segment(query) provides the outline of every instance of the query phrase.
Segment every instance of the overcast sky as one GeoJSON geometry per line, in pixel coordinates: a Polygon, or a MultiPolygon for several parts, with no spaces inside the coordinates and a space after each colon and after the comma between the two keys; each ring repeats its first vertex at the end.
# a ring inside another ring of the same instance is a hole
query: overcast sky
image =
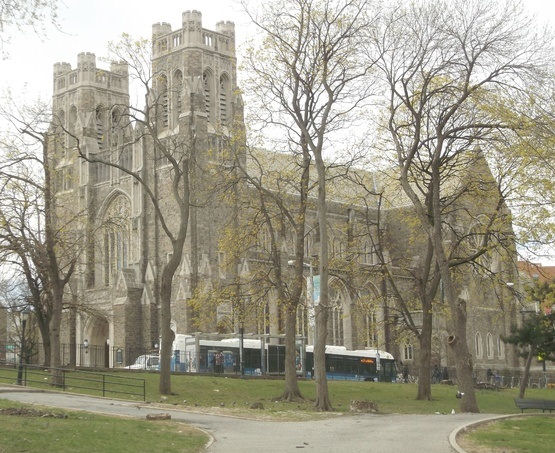
{"type": "MultiPolygon", "coordinates": [[[[159,1],[143,0],[64,0],[60,2],[59,19],[60,31],[49,26],[44,37],[40,38],[30,30],[16,33],[12,32],[11,42],[5,47],[9,54],[8,59],[0,60],[0,87],[9,88],[14,94],[26,92],[25,98],[35,98],[39,96],[45,100],[51,96],[52,84],[52,66],[54,62],[61,61],[69,62],[75,68],[77,54],[84,51],[93,52],[99,57],[106,54],[106,44],[110,41],[116,41],[123,32],[139,37],[150,37],[152,24],[156,22],[169,22],[174,30],[181,26],[181,14],[184,10],[197,9],[203,13],[203,27],[214,30],[216,22],[223,20],[231,20],[235,22],[238,43],[242,42],[246,36],[255,32],[243,12],[239,0],[163,0],[159,1]]],[[[542,20],[555,24],[555,0],[524,0],[525,5],[542,20]]]]}
{"type": "MultiPolygon", "coordinates": [[[[78,53],[84,51],[96,53],[97,58],[107,54],[106,49],[108,41],[116,41],[125,32],[137,37],[150,38],[152,24],[158,22],[169,22],[173,29],[181,28],[181,12],[190,9],[197,9],[203,13],[203,26],[213,30],[217,21],[230,20],[236,23],[238,40],[243,40],[245,35],[244,31],[248,26],[248,20],[242,12],[239,2],[232,0],[166,0],[158,1],[136,0],[65,0],[60,3],[59,16],[59,31],[52,27],[47,28],[46,35],[41,38],[30,30],[19,33],[11,32],[11,41],[6,47],[8,58],[0,62],[0,83],[3,88],[8,88],[15,94],[25,91],[31,98],[41,97],[46,100],[52,95],[52,64],[59,61],[69,62],[75,68],[78,53]]],[[[99,66],[106,67],[106,63],[96,61],[99,66]]]]}
{"type": "MultiPolygon", "coordinates": [[[[116,41],[124,31],[136,37],[150,38],[152,24],[158,22],[169,22],[173,29],[181,28],[181,13],[186,10],[195,9],[201,11],[203,16],[203,28],[214,29],[217,21],[228,20],[235,22],[237,42],[241,44],[247,36],[251,36],[256,32],[243,11],[238,0],[61,0],[59,12],[59,29],[49,26],[41,38],[31,30],[15,31],[11,29],[11,41],[5,47],[9,57],[0,61],[0,95],[8,88],[14,97],[31,103],[38,98],[48,102],[52,94],[52,67],[55,62],[68,62],[75,68],[78,52],[94,52],[98,58],[107,55],[106,49],[108,41],[116,41]]],[[[537,15],[539,22],[555,27],[555,0],[523,0],[524,5],[533,14],[537,15]]],[[[96,61],[100,67],[107,67],[105,63],[96,61]]],[[[259,0],[250,0],[255,5],[259,0]]]]}

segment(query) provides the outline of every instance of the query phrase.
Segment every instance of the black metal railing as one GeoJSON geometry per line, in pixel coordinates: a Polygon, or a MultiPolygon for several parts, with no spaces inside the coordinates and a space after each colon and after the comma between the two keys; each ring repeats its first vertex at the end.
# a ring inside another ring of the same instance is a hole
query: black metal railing
{"type": "Polygon", "coordinates": [[[146,386],[145,379],[137,378],[126,375],[118,375],[114,373],[102,373],[62,368],[45,367],[38,365],[8,363],[0,361],[0,381],[39,388],[56,389],[66,391],[75,391],[79,393],[101,394],[102,396],[121,395],[129,397],[140,398],[144,401],[146,400],[146,386]]]}

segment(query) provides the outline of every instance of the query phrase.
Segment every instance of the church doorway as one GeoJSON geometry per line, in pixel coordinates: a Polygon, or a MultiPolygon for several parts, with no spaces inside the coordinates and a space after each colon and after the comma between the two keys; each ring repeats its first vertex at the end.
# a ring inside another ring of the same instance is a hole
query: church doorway
{"type": "Polygon", "coordinates": [[[100,317],[93,317],[88,320],[84,333],[83,342],[81,346],[81,362],[84,366],[95,367],[100,367],[109,368],[109,346],[108,342],[109,334],[109,325],[107,319],[100,317]]]}

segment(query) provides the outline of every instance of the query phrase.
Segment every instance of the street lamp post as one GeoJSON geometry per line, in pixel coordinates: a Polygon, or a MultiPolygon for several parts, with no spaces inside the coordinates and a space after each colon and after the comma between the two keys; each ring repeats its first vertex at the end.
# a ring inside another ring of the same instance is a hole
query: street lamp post
{"type": "Polygon", "coordinates": [[[17,379],[17,385],[23,385],[23,379],[22,381],[23,372],[23,368],[26,357],[25,333],[26,325],[30,313],[27,309],[21,312],[21,324],[22,328],[21,337],[21,344],[19,361],[17,379]]]}

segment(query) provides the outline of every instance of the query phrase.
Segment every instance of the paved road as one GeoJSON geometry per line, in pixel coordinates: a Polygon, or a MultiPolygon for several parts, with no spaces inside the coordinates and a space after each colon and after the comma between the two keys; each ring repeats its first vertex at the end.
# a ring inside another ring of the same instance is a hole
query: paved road
{"type": "Polygon", "coordinates": [[[276,422],[247,420],[231,417],[202,414],[170,409],[156,409],[149,407],[140,406],[135,403],[83,396],[55,393],[34,393],[3,389],[0,398],[28,403],[101,413],[122,415],[143,418],[147,413],[170,412],[173,420],[183,421],[206,430],[214,436],[215,441],[208,451],[215,453],[225,453],[262,451],[269,453],[308,451],[348,453],[352,452],[401,453],[452,453],[448,440],[449,433],[457,427],[468,422],[486,418],[484,414],[426,415],[370,415],[346,416],[318,421],[300,422],[276,422]]]}

